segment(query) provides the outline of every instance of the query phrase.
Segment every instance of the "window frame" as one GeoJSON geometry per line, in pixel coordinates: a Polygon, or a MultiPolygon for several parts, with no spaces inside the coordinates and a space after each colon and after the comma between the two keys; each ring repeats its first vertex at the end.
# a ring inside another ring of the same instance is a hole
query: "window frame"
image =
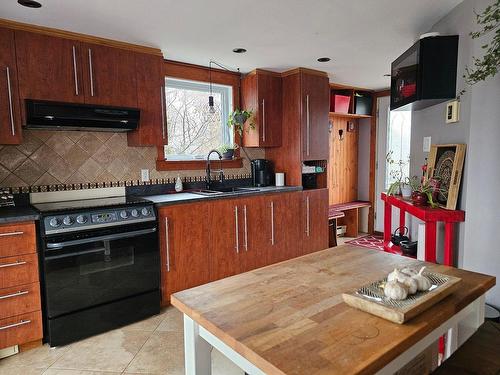
{"type": "MultiPolygon", "coordinates": [[[[212,84],[219,85],[232,86],[233,101],[233,108],[240,108],[240,93],[241,75],[239,72],[235,72],[212,68],[211,74],[207,67],[186,63],[169,60],[165,60],[163,66],[163,76],[175,79],[187,80],[201,82],[209,83],[211,78],[212,84]]],[[[160,171],[183,170],[204,170],[206,166],[206,160],[165,160],[164,155],[164,146],[157,146],[157,152],[156,169],[160,171]]],[[[222,163],[223,168],[241,168],[243,164],[238,147],[235,151],[235,157],[231,160],[223,160],[222,163]]],[[[234,143],[241,145],[241,138],[238,133],[233,131],[233,135],[234,143]]],[[[168,141],[168,131],[167,133],[167,143],[168,141]]]]}

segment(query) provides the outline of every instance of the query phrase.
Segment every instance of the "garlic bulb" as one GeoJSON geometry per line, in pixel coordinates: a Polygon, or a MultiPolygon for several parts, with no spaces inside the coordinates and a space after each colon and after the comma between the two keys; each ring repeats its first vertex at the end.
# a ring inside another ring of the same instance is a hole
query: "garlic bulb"
{"type": "Polygon", "coordinates": [[[422,275],[422,273],[425,268],[425,266],[420,269],[417,275],[412,276],[412,279],[416,281],[417,283],[417,287],[418,291],[427,291],[431,286],[432,285],[430,281],[426,276],[422,275]]]}
{"type": "Polygon", "coordinates": [[[410,294],[415,294],[417,291],[418,286],[416,280],[399,270],[397,269],[396,269],[388,275],[388,281],[397,281],[403,284],[407,287],[409,295],[410,294]]]}
{"type": "Polygon", "coordinates": [[[406,268],[401,269],[401,272],[408,276],[412,277],[413,276],[417,275],[418,273],[419,272],[414,269],[409,267],[404,267],[406,268]]]}
{"type": "Polygon", "coordinates": [[[406,286],[403,284],[395,280],[386,283],[384,288],[384,292],[385,296],[392,300],[402,300],[406,299],[408,295],[408,291],[406,286]]]}

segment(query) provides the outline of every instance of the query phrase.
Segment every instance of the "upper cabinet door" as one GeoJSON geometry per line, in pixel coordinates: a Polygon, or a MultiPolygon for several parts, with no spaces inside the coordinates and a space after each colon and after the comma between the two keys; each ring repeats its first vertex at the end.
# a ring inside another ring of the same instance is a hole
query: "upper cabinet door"
{"type": "Polygon", "coordinates": [[[0,28],[0,144],[20,144],[22,140],[21,131],[21,124],[19,103],[16,58],[15,54],[14,37],[14,32],[8,29],[0,28]]]}
{"type": "Polygon", "coordinates": [[[256,70],[245,77],[242,81],[242,108],[248,110],[252,110],[254,113],[253,121],[255,125],[255,130],[249,129],[243,135],[243,145],[246,147],[277,147],[281,145],[282,102],[281,91],[281,77],[273,73],[260,70],[256,70]]]}
{"type": "Polygon", "coordinates": [[[165,77],[163,73],[163,58],[160,56],[144,54],[136,54],[136,61],[137,93],[138,108],[141,110],[139,128],[132,132],[127,132],[128,142],[128,146],[151,146],[167,144],[167,131],[166,116],[165,93],[165,77]]]}
{"type": "Polygon", "coordinates": [[[84,92],[80,54],[80,43],[74,40],[15,30],[15,40],[19,81],[19,92],[21,100],[28,99],[35,99],[65,102],[84,102],[84,92]]]}
{"type": "Polygon", "coordinates": [[[303,160],[325,160],[329,158],[328,127],[329,101],[329,81],[327,75],[322,75],[303,73],[301,77],[302,97],[302,139],[303,143],[302,148],[303,160]]]}
{"type": "Polygon", "coordinates": [[[136,57],[136,53],[129,51],[116,48],[93,44],[86,43],[82,43],[82,62],[85,81],[85,99],[86,103],[93,104],[106,105],[137,108],[137,89],[136,68],[135,63],[136,57]]]}

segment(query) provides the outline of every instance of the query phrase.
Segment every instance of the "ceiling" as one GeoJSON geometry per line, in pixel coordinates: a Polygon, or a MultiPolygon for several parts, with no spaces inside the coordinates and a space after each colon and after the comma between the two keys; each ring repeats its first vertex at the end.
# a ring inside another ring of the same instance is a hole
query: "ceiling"
{"type": "Polygon", "coordinates": [[[462,0],[321,0],[308,1],[302,0],[130,0],[37,0],[44,5],[39,9],[30,9],[18,5],[16,0],[2,0],[0,6],[0,17],[28,23],[52,27],[160,48],[167,59],[176,60],[205,65],[212,59],[230,67],[239,67],[244,73],[257,67],[278,71],[300,66],[328,71],[332,82],[342,83],[374,89],[388,88],[390,81],[384,74],[389,73],[390,63],[413,43],[419,35],[427,31],[442,17],[462,0]],[[245,47],[249,52],[239,55],[231,52],[234,47],[245,47]],[[324,56],[332,58],[331,62],[319,63],[316,59],[324,56]]]}

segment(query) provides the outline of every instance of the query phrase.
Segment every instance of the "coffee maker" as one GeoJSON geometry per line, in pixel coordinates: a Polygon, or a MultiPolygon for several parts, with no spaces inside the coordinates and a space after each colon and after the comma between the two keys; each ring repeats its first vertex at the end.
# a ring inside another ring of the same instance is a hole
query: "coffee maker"
{"type": "Polygon", "coordinates": [[[274,173],[273,166],[270,160],[264,159],[255,159],[251,161],[251,166],[252,182],[253,186],[260,187],[270,186],[270,185],[274,184],[274,177],[273,179],[274,173]]]}

